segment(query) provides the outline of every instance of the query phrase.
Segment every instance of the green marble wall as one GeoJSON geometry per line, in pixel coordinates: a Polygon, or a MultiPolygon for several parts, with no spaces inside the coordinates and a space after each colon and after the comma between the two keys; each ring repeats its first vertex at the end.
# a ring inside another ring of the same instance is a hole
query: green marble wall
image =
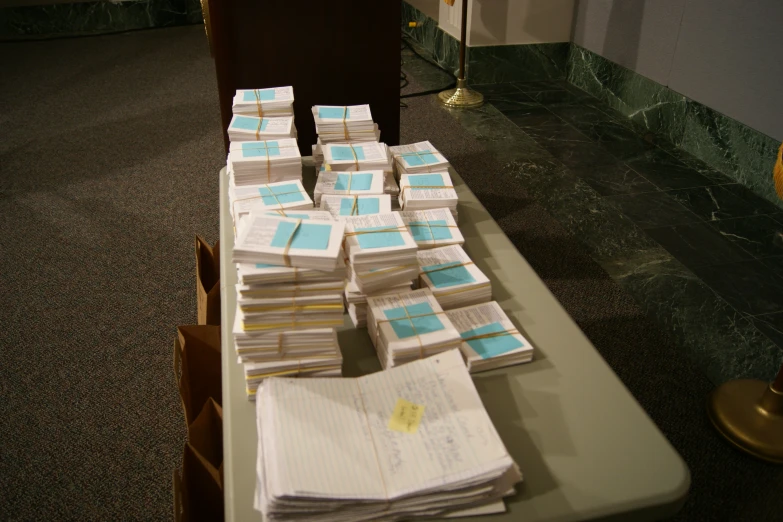
{"type": "MultiPolygon", "coordinates": [[[[565,78],[570,44],[565,43],[469,47],[466,52],[467,75],[471,84],[480,84],[555,79],[565,78]]],[[[439,28],[437,22],[406,2],[402,2],[402,26],[404,33],[431,52],[433,57],[438,64],[456,74],[459,66],[459,40],[439,28]],[[413,28],[407,27],[410,21],[415,21],[418,25],[413,28]]]]}
{"type": "Polygon", "coordinates": [[[737,121],[575,44],[571,44],[567,65],[567,80],[629,117],[635,124],[687,152],[769,200],[783,207],[774,190],[772,171],[780,142],[737,121]]]}
{"type": "Polygon", "coordinates": [[[200,0],[133,0],[115,3],[108,1],[0,8],[0,40],[13,40],[57,36],[65,36],[108,33],[129,30],[203,23],[200,0]]]}

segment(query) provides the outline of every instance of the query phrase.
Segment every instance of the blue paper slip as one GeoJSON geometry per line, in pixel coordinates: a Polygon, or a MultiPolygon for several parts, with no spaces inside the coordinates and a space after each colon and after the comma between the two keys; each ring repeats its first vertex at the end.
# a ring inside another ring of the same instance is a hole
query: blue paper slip
{"type": "Polygon", "coordinates": [[[421,186],[429,186],[438,187],[445,186],[442,175],[440,174],[423,174],[421,175],[412,175],[408,177],[408,181],[412,187],[421,186]]]}
{"type": "Polygon", "coordinates": [[[379,198],[367,198],[357,199],[355,212],[351,213],[354,208],[354,200],[346,198],[341,200],[339,215],[343,216],[375,214],[379,213],[379,198]]]}
{"type": "Polygon", "coordinates": [[[261,263],[256,263],[255,266],[255,268],[259,269],[272,268],[279,268],[279,266],[278,265],[274,265],[261,263]]]}
{"type": "Polygon", "coordinates": [[[428,222],[424,221],[415,221],[408,223],[413,237],[417,242],[422,241],[449,239],[453,237],[449,228],[446,220],[433,220],[428,222]]]}
{"type": "Polygon", "coordinates": [[[432,164],[438,162],[437,158],[434,154],[429,151],[417,151],[416,153],[412,152],[402,153],[402,157],[408,166],[419,166],[432,164]]]}
{"type": "MultiPolygon", "coordinates": [[[[515,336],[510,334],[480,339],[467,340],[467,344],[483,359],[486,359],[506,353],[516,349],[524,347],[524,343],[520,342],[515,336]]],[[[463,332],[459,335],[464,339],[468,339],[479,336],[492,333],[503,332],[506,330],[499,322],[494,322],[487,325],[463,332]]]]}
{"type": "Polygon", "coordinates": [[[280,156],[280,149],[277,141],[267,141],[265,142],[243,142],[241,148],[243,157],[251,157],[280,156]]]}
{"type": "Polygon", "coordinates": [[[285,216],[283,216],[277,212],[267,212],[267,215],[278,217],[285,217],[295,219],[302,219],[306,220],[310,219],[310,216],[303,214],[294,214],[287,212],[286,211],[285,216]]]}
{"type": "Polygon", "coordinates": [[[436,288],[443,288],[476,282],[476,280],[466,267],[461,265],[461,262],[450,262],[439,264],[422,267],[422,270],[427,276],[436,288]],[[452,268],[444,268],[452,265],[459,265],[452,268]]]}
{"type": "Polygon", "coordinates": [[[331,150],[333,160],[364,160],[365,158],[362,146],[356,145],[352,147],[348,146],[334,146],[331,150]]]}
{"type": "Polygon", "coordinates": [[[348,190],[355,191],[370,190],[373,179],[373,174],[369,173],[339,173],[333,189],[343,191],[348,190]]]}
{"type": "Polygon", "coordinates": [[[405,242],[400,232],[393,226],[383,226],[379,227],[373,227],[358,229],[356,235],[360,248],[365,249],[381,248],[386,247],[404,246],[405,242]],[[372,232],[376,230],[390,230],[387,232],[372,232]]]}
{"type": "Polygon", "coordinates": [[[266,130],[268,123],[268,119],[261,119],[261,125],[259,129],[259,118],[255,117],[239,116],[235,116],[231,127],[235,129],[248,130],[255,131],[257,130],[262,131],[266,130]]]}
{"type": "Polygon", "coordinates": [[[327,250],[331,231],[331,224],[320,224],[300,223],[297,228],[295,223],[284,221],[279,223],[276,231],[271,243],[272,247],[284,248],[288,245],[290,239],[290,248],[295,248],[313,250],[327,250]]]}
{"type": "Polygon", "coordinates": [[[319,118],[340,119],[350,119],[350,108],[336,107],[320,107],[318,113],[319,118]]]}
{"type": "Polygon", "coordinates": [[[305,200],[297,184],[293,184],[288,184],[271,187],[260,187],[259,192],[265,205],[275,205],[301,201],[305,200]]]}
{"type": "Polygon", "coordinates": [[[275,99],[275,89],[261,89],[255,90],[245,91],[243,101],[270,101],[275,99]],[[258,95],[258,98],[255,96],[258,95]]]}
{"type": "Polygon", "coordinates": [[[433,313],[433,310],[429,303],[419,303],[386,310],[384,312],[386,319],[390,319],[390,324],[399,339],[403,339],[415,336],[438,331],[445,329],[438,316],[433,313]]]}

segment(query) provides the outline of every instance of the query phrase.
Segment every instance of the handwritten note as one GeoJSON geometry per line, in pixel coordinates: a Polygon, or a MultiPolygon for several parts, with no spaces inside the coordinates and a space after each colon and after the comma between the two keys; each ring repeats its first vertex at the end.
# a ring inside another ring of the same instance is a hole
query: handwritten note
{"type": "Polygon", "coordinates": [[[392,430],[410,434],[416,433],[423,417],[425,406],[412,403],[402,398],[399,398],[393,412],[388,424],[389,429],[392,430]]]}

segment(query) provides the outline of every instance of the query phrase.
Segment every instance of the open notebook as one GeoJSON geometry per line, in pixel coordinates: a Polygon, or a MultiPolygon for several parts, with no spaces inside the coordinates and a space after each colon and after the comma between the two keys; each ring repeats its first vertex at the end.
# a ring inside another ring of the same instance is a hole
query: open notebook
{"type": "Polygon", "coordinates": [[[392,520],[439,516],[480,508],[478,512],[496,512],[500,498],[513,492],[513,486],[523,478],[498,435],[480,399],[458,349],[389,370],[358,378],[310,379],[273,378],[262,382],[257,391],[257,424],[259,439],[255,506],[269,521],[298,520],[336,521],[392,520]]]}

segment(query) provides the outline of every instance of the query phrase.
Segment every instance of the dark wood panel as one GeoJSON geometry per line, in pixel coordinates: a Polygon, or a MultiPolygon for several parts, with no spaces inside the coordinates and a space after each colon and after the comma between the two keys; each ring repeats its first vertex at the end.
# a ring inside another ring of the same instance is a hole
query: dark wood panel
{"type": "Polygon", "coordinates": [[[211,33],[215,57],[225,144],[228,148],[226,129],[231,119],[231,105],[235,90],[293,85],[295,97],[294,109],[301,153],[309,156],[316,137],[311,108],[314,104],[335,105],[370,104],[373,118],[381,128],[381,140],[390,145],[399,144],[400,0],[212,0],[209,4],[211,33]]]}

